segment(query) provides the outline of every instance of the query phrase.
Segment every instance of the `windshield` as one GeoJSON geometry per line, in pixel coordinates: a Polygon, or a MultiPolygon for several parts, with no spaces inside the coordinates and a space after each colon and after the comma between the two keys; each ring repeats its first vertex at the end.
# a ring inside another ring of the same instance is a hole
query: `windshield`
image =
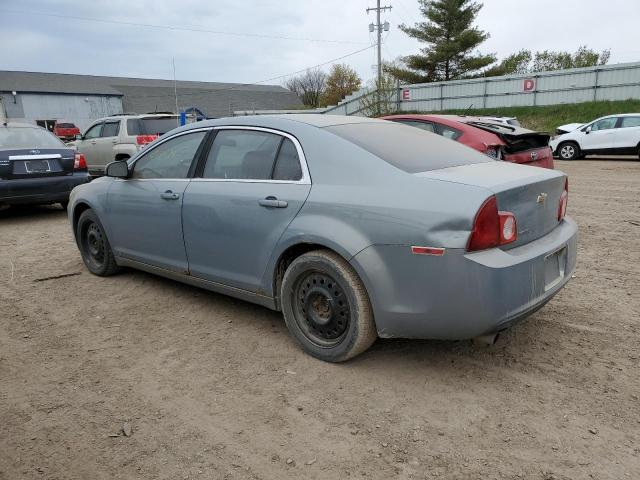
{"type": "Polygon", "coordinates": [[[31,127],[0,127],[0,148],[5,149],[26,149],[49,148],[65,148],[65,144],[48,131],[39,128],[31,127]]]}
{"type": "Polygon", "coordinates": [[[171,116],[169,117],[153,117],[127,120],[127,131],[128,135],[136,136],[139,135],[162,135],[179,126],[178,117],[176,116],[171,116]]]}
{"type": "Polygon", "coordinates": [[[421,129],[392,122],[345,124],[326,127],[327,130],[357,145],[390,164],[408,173],[415,173],[471,164],[481,163],[493,160],[459,143],[421,129]]]}

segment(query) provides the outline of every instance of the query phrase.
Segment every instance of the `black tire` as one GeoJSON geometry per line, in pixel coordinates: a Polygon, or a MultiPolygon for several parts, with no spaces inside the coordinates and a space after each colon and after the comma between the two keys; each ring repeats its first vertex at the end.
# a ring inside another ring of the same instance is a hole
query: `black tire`
{"type": "Polygon", "coordinates": [[[284,317],[288,330],[307,353],[319,359],[329,362],[342,362],[360,354],[369,348],[378,337],[372,310],[366,289],[355,271],[345,260],[335,253],[323,249],[304,254],[293,261],[286,270],[283,280],[280,295],[284,317]]]}
{"type": "Polygon", "coordinates": [[[564,160],[575,160],[581,158],[582,154],[581,153],[580,148],[577,143],[573,142],[564,142],[559,145],[557,149],[557,154],[559,159],[564,160]]]}
{"type": "Polygon", "coordinates": [[[118,272],[119,268],[115,261],[115,259],[103,227],[93,210],[87,208],[80,216],[76,228],[76,239],[83,261],[91,273],[100,276],[109,276],[118,272]]]}

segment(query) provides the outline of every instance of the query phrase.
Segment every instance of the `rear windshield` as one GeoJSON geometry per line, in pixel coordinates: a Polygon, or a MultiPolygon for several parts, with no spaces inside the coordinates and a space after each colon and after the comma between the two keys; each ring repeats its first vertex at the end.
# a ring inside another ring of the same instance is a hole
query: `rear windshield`
{"type": "Polygon", "coordinates": [[[178,117],[173,117],[151,118],[131,119],[127,120],[127,131],[128,135],[136,136],[139,135],[162,135],[179,126],[178,117]]]}
{"type": "Polygon", "coordinates": [[[70,123],[56,123],[56,127],[61,128],[65,128],[69,129],[72,128],[76,128],[74,124],[70,123]]]}
{"type": "Polygon", "coordinates": [[[487,162],[492,160],[468,147],[446,138],[420,129],[392,122],[348,124],[326,127],[327,130],[357,145],[392,165],[408,173],[415,173],[434,170],[463,165],[487,162]]]}
{"type": "Polygon", "coordinates": [[[9,127],[0,127],[0,148],[5,149],[27,149],[50,148],[65,148],[64,143],[60,141],[57,137],[44,129],[32,127],[9,127]]]}

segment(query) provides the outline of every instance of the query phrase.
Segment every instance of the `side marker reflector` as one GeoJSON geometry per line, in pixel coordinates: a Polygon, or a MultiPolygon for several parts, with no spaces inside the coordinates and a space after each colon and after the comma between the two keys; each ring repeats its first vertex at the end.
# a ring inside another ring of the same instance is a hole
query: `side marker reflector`
{"type": "Polygon", "coordinates": [[[416,246],[411,246],[411,250],[413,254],[422,255],[443,256],[445,252],[445,248],[428,247],[416,246]]]}

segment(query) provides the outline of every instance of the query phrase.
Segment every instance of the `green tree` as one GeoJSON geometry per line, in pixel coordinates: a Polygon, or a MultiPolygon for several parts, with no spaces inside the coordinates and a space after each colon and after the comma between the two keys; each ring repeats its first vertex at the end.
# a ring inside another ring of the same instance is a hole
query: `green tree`
{"type": "Polygon", "coordinates": [[[337,64],[332,66],[331,70],[325,82],[325,90],[321,100],[321,105],[325,106],[330,105],[334,105],[340,102],[346,96],[358,90],[361,86],[361,80],[356,71],[345,64],[337,64]]]}
{"type": "Polygon", "coordinates": [[[489,34],[472,25],[482,5],[470,0],[419,0],[421,13],[428,21],[417,23],[412,27],[402,24],[399,28],[408,35],[427,45],[420,53],[401,58],[406,68],[392,68],[388,70],[394,77],[409,83],[415,83],[457,79],[470,76],[496,61],[494,54],[484,55],[477,53],[477,47],[489,38],[489,34]]]}
{"type": "Polygon", "coordinates": [[[397,112],[397,97],[396,80],[394,76],[388,73],[384,72],[380,79],[376,78],[372,80],[368,83],[369,93],[360,98],[360,112],[366,116],[373,117],[387,115],[397,112]]]}
{"type": "Polygon", "coordinates": [[[517,53],[509,55],[498,64],[492,67],[491,67],[482,74],[477,76],[498,76],[514,74],[522,74],[529,73],[530,65],[532,58],[532,53],[528,50],[522,50],[517,53]]]}

